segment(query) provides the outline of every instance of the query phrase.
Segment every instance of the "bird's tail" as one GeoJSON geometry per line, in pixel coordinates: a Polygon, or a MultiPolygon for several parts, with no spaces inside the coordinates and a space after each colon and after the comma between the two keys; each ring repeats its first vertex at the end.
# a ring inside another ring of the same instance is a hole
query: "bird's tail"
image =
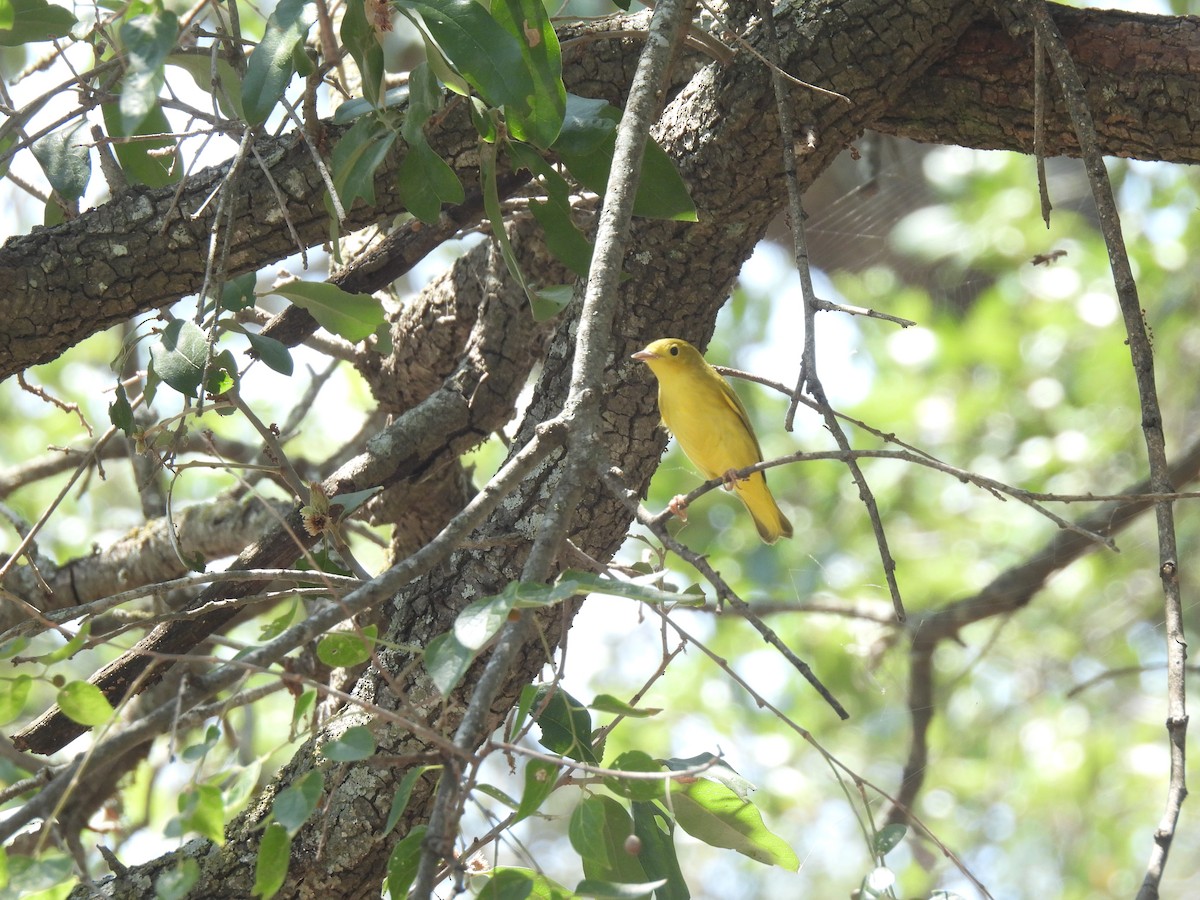
{"type": "Polygon", "coordinates": [[[791,538],[793,534],[793,525],[779,508],[768,487],[764,476],[760,473],[754,473],[748,480],[736,482],[735,490],[753,519],[761,539],[771,545],[781,537],[791,538]]]}

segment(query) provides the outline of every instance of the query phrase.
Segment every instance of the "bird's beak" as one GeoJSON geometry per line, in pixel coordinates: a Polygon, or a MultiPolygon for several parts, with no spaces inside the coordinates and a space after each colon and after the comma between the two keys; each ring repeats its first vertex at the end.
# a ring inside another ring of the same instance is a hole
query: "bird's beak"
{"type": "Polygon", "coordinates": [[[631,355],[631,358],[645,362],[655,358],[655,354],[651,352],[647,349],[643,349],[631,355]]]}

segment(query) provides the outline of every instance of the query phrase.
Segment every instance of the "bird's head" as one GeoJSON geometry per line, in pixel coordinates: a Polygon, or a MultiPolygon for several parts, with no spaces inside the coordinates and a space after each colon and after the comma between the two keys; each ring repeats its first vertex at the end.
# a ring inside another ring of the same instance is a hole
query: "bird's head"
{"type": "Polygon", "coordinates": [[[703,365],[703,358],[698,350],[687,341],[677,338],[663,338],[654,341],[638,352],[632,354],[632,358],[644,362],[656,373],[703,365]]]}

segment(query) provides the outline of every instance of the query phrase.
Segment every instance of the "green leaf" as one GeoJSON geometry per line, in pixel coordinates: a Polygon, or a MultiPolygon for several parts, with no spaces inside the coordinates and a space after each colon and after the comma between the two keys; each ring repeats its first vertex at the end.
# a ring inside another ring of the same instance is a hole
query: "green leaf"
{"type": "Polygon", "coordinates": [[[565,570],[556,585],[562,592],[570,591],[573,595],[594,594],[602,594],[654,604],[704,604],[704,594],[690,594],[664,590],[636,581],[622,581],[597,575],[593,573],[574,570],[565,570]]]}
{"type": "Polygon", "coordinates": [[[546,876],[528,869],[512,867],[498,867],[490,873],[490,877],[475,896],[489,900],[566,900],[576,900],[579,896],[546,876]]]}
{"type": "Polygon", "coordinates": [[[390,833],[397,823],[407,806],[417,779],[429,771],[439,768],[438,766],[427,765],[412,768],[405,775],[400,785],[395,792],[383,834],[385,836],[390,833]]]}
{"type": "Polygon", "coordinates": [[[387,868],[387,889],[392,900],[404,900],[417,871],[422,843],[426,832],[426,825],[420,825],[415,827],[400,841],[395,845],[389,857],[387,868]]]}
{"type": "Polygon", "coordinates": [[[80,123],[73,126],[53,132],[35,142],[31,148],[33,155],[41,166],[50,184],[64,200],[70,202],[82,197],[90,179],[91,163],[89,148],[83,144],[90,139],[80,123]]]}
{"type": "Polygon", "coordinates": [[[294,73],[294,52],[304,39],[317,18],[316,4],[311,0],[280,0],[268,20],[263,38],[250,56],[242,89],[243,105],[246,119],[255,126],[264,122],[281,99],[294,73]]]}
{"type": "Polygon", "coordinates": [[[52,5],[45,0],[5,0],[0,6],[0,46],[17,47],[25,44],[50,40],[66,36],[78,21],[71,11],[57,4],[52,5]]]}
{"type": "Polygon", "coordinates": [[[257,272],[249,272],[227,280],[222,287],[220,305],[223,309],[234,312],[253,306],[256,301],[255,289],[257,280],[257,272]]]}
{"type": "Polygon", "coordinates": [[[585,707],[560,687],[554,688],[545,685],[539,689],[538,697],[534,705],[535,718],[541,730],[541,744],[548,749],[578,761],[592,763],[597,762],[591,743],[592,724],[590,715],[585,707]]]}
{"type": "MultiPolygon", "coordinates": [[[[616,127],[621,115],[620,110],[603,101],[568,95],[566,115],[562,130],[553,148],[576,179],[586,187],[600,195],[605,192],[615,146],[616,127]]],[[[641,174],[633,212],[639,216],[680,221],[697,221],[696,211],[686,187],[673,162],[657,143],[650,140],[643,155],[641,174]]]]}
{"type": "Polygon", "coordinates": [[[515,123],[528,123],[533,112],[530,101],[539,91],[525,62],[522,44],[496,21],[482,5],[472,0],[396,0],[396,8],[418,13],[450,63],[482,97],[495,107],[504,107],[508,118],[515,123]]]}
{"type": "Polygon", "coordinates": [[[200,785],[194,790],[180,795],[179,804],[182,825],[185,830],[195,832],[207,838],[220,846],[224,844],[224,804],[221,791],[216,785],[200,785]]]}
{"type": "Polygon", "coordinates": [[[516,165],[529,170],[539,181],[547,193],[548,201],[530,200],[530,209],[545,231],[547,246],[556,258],[581,278],[586,278],[590,269],[593,245],[575,224],[571,217],[570,191],[566,180],[537,153],[526,145],[510,142],[508,146],[516,165]]]}
{"type": "Polygon", "coordinates": [[[566,93],[562,80],[561,52],[557,36],[542,0],[492,0],[491,13],[498,23],[515,38],[520,48],[524,66],[534,85],[533,93],[528,97],[529,114],[509,115],[510,132],[519,140],[526,141],[544,149],[552,145],[560,132],[565,115],[566,93]]]}
{"type": "Polygon", "coordinates": [[[292,727],[295,728],[301,720],[305,717],[315,704],[316,694],[315,690],[306,690],[295,701],[292,716],[292,727]]]}
{"type": "Polygon", "coordinates": [[[900,823],[892,823],[881,828],[874,836],[873,844],[875,854],[881,857],[885,856],[901,842],[907,832],[907,826],[900,823]]]}
{"type": "Polygon", "coordinates": [[[207,754],[218,743],[221,733],[220,729],[215,725],[210,725],[206,731],[205,737],[201,742],[190,745],[182,751],[181,758],[186,762],[196,762],[204,758],[207,754]]]}
{"type": "Polygon", "coordinates": [[[235,387],[238,379],[236,361],[230,350],[224,350],[215,357],[209,367],[208,374],[204,384],[206,393],[213,397],[218,397],[235,387]]]}
{"type": "Polygon", "coordinates": [[[32,683],[32,677],[26,674],[20,674],[13,678],[0,680],[0,725],[8,724],[20,716],[30,692],[32,683]]]}
{"type": "Polygon", "coordinates": [[[705,778],[723,785],[735,793],[740,799],[747,800],[755,789],[755,785],[741,775],[718,756],[705,752],[690,758],[668,758],[661,761],[672,772],[682,772],[696,769],[700,767],[706,767],[702,774],[694,777],[705,778]]]}
{"type": "Polygon", "coordinates": [[[409,99],[409,85],[401,85],[388,90],[380,103],[376,104],[364,98],[353,98],[342,103],[335,112],[333,118],[333,124],[338,125],[347,124],[367,114],[380,109],[388,109],[402,105],[409,99]]]}
{"type": "Polygon", "coordinates": [[[571,271],[582,278],[586,278],[589,273],[594,246],[575,225],[566,210],[556,204],[530,199],[530,210],[544,230],[547,247],[553,255],[571,271]]]}
{"type": "Polygon", "coordinates": [[[662,712],[660,708],[640,708],[634,707],[620,699],[608,694],[600,694],[595,697],[589,708],[596,711],[618,714],[628,718],[646,718],[654,716],[662,712]]]}
{"type": "Polygon", "coordinates": [[[319,660],[330,667],[339,668],[346,668],[358,665],[370,659],[376,638],[378,629],[377,625],[371,625],[361,630],[361,634],[354,632],[334,632],[326,635],[318,644],[317,655],[319,660]]]}
{"type": "Polygon", "coordinates": [[[358,198],[362,198],[369,207],[375,205],[375,174],[385,160],[396,138],[396,132],[374,117],[359,119],[340,139],[334,149],[331,161],[334,185],[344,209],[350,209],[358,198]]]}
{"type": "Polygon", "coordinates": [[[273,370],[286,376],[292,376],[294,369],[294,363],[289,349],[281,342],[261,334],[246,331],[246,336],[254,351],[254,354],[273,370]]]}
{"type": "Polygon", "coordinates": [[[119,30],[120,42],[124,49],[126,69],[122,83],[119,104],[122,136],[135,134],[151,111],[158,107],[158,95],[165,81],[164,65],[176,42],[179,28],[178,18],[175,14],[162,8],[150,6],[150,11],[123,22],[119,30]]]}
{"type": "Polygon", "coordinates": [[[501,594],[485,597],[472,602],[460,612],[455,621],[453,628],[454,638],[464,647],[473,651],[481,650],[504,627],[517,602],[516,581],[509,584],[501,594]]]}
{"type": "Polygon", "coordinates": [[[110,422],[127,436],[131,435],[134,425],[132,408],[123,385],[117,384],[114,401],[108,407],[110,422]]]}
{"type": "Polygon", "coordinates": [[[574,849],[580,854],[586,878],[598,881],[637,884],[649,881],[638,854],[629,852],[630,838],[634,833],[633,821],[625,807],[613,798],[606,796],[592,796],[579,804],[586,810],[576,809],[568,826],[568,836],[574,849]]]}
{"type": "Polygon", "coordinates": [[[767,829],[756,807],[726,786],[706,779],[701,779],[687,785],[672,784],[672,805],[678,825],[692,836],[712,846],[731,849],[759,862],[795,871],[800,866],[796,855],[786,843],[767,829]]]}
{"type": "Polygon", "coordinates": [[[496,176],[496,145],[485,141],[480,148],[480,174],[485,211],[509,273],[522,288],[530,302],[531,313],[536,321],[546,321],[560,309],[550,298],[539,298],[538,292],[526,280],[503,224],[504,220],[499,200],[496,176]]]}
{"type": "Polygon", "coordinates": [[[381,303],[369,294],[351,294],[328,282],[293,281],[273,288],[272,293],[277,294],[304,308],[327,330],[355,343],[371,335],[385,319],[381,303]]]}
{"type": "Polygon", "coordinates": [[[568,837],[572,847],[586,863],[591,861],[607,870],[611,866],[609,849],[605,834],[606,820],[605,797],[591,796],[578,803],[572,813],[568,826],[568,837]]]}
{"type": "Polygon", "coordinates": [[[545,800],[554,790],[557,784],[560,767],[553,763],[537,759],[528,761],[525,769],[524,788],[520,804],[516,811],[512,824],[529,816],[537,811],[545,800]]]}
{"type": "Polygon", "coordinates": [[[427,671],[438,690],[447,696],[454,689],[475,659],[476,652],[460,644],[451,632],[437,636],[428,642],[423,655],[427,671]]]}
{"type": "MultiPolygon", "coordinates": [[[[182,162],[174,141],[168,138],[153,140],[113,141],[112,148],[128,182],[155,188],[179,182],[183,176],[182,162]]],[[[101,107],[106,129],[110,137],[116,138],[170,133],[171,127],[160,105],[156,101],[132,132],[127,130],[123,121],[119,103],[104,103],[101,107]]]]}
{"type": "Polygon", "coordinates": [[[374,737],[366,726],[353,726],[345,731],[340,738],[324,743],[321,748],[321,752],[326,758],[336,762],[352,762],[369,758],[375,752],[376,744],[374,737]]]}
{"type": "Polygon", "coordinates": [[[215,67],[216,82],[214,85],[213,60],[209,53],[205,55],[177,53],[168,57],[166,64],[183,70],[189,74],[201,91],[216,96],[218,108],[224,116],[231,119],[244,120],[246,116],[242,102],[242,90],[241,81],[236,71],[227,59],[217,56],[215,67]]]}
{"type": "Polygon", "coordinates": [[[29,639],[24,636],[17,636],[7,641],[0,645],[0,659],[8,659],[22,652],[29,644],[29,639]]]}
{"type": "Polygon", "coordinates": [[[286,877],[290,857],[291,837],[286,828],[277,822],[271,822],[266,828],[259,846],[255,869],[255,882],[252,894],[257,897],[271,898],[281,888],[286,877]]]}
{"type": "Polygon", "coordinates": [[[656,891],[656,900],[688,900],[691,896],[680,867],[674,843],[673,821],[658,803],[634,802],[632,808],[634,832],[639,842],[636,857],[647,879],[665,879],[665,884],[656,891]]]}
{"type": "Polygon", "coordinates": [[[520,804],[518,800],[506,793],[497,786],[484,782],[476,784],[475,790],[505,805],[514,811],[519,808],[520,804]]]}
{"type": "Polygon", "coordinates": [[[342,43],[357,65],[365,101],[372,107],[377,105],[385,78],[383,50],[376,30],[366,17],[364,0],[349,0],[346,5],[340,31],[342,43]]]}
{"type": "Polygon", "coordinates": [[[203,379],[208,353],[207,336],[193,321],[174,319],[164,328],[157,342],[150,347],[151,365],[157,375],[168,385],[185,396],[194,397],[203,379]]]}
{"type": "Polygon", "coordinates": [[[272,808],[274,821],[286,828],[290,835],[294,835],[311,816],[316,809],[324,788],[324,774],[317,770],[310,770],[275,797],[272,808]]]}
{"type": "Polygon", "coordinates": [[[200,873],[198,862],[191,858],[185,857],[180,859],[177,865],[162,872],[155,881],[155,900],[185,900],[191,889],[199,879],[200,873]]]}
{"type": "MultiPolygon", "coordinates": [[[[663,798],[667,789],[665,776],[661,779],[650,780],[642,779],[624,779],[613,776],[607,776],[604,781],[606,787],[616,795],[628,799],[643,801],[649,801],[663,798]]],[[[607,768],[638,773],[662,773],[663,765],[641,750],[630,750],[621,754],[609,764],[607,768]]]]}
{"type": "Polygon", "coordinates": [[[56,702],[62,712],[70,719],[80,724],[91,727],[103,724],[111,719],[115,711],[103,692],[95,685],[82,681],[71,681],[58,691],[56,702]]]}
{"type": "Polygon", "coordinates": [[[267,641],[279,636],[293,621],[299,605],[298,599],[293,599],[293,601],[285,611],[273,620],[261,626],[259,636],[259,641],[267,641]]]}
{"type": "Polygon", "coordinates": [[[464,189],[456,173],[428,144],[422,135],[419,140],[410,143],[408,149],[397,170],[397,184],[402,201],[409,212],[426,223],[433,224],[437,222],[443,203],[460,204],[465,198],[464,189]]]}
{"type": "Polygon", "coordinates": [[[76,635],[69,640],[62,646],[51,652],[37,657],[38,662],[47,665],[52,665],[70,658],[83,647],[89,637],[92,624],[92,620],[87,620],[81,626],[76,635]]]}

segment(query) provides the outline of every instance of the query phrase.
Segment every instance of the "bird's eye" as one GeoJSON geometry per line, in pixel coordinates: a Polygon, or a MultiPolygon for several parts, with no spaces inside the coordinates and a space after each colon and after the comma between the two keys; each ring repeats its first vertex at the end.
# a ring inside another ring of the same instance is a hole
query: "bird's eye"
{"type": "Polygon", "coordinates": [[[679,353],[679,349],[678,345],[671,345],[669,352],[673,356],[677,356],[679,353]]]}

